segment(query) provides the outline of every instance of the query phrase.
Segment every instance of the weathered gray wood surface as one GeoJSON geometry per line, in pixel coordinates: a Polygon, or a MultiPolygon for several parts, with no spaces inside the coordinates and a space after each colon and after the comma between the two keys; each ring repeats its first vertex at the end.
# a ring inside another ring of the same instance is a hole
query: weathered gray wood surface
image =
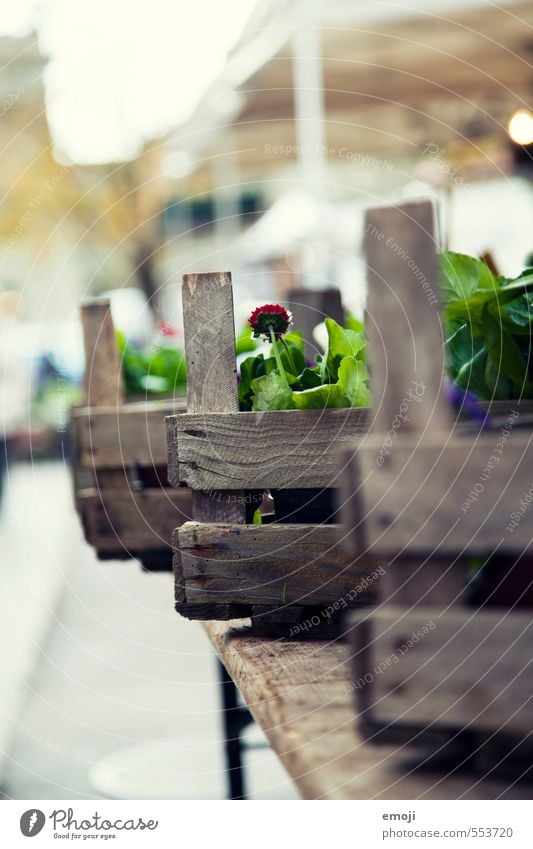
{"type": "Polygon", "coordinates": [[[495,550],[517,553],[525,552],[531,546],[531,524],[520,505],[531,501],[533,494],[533,432],[515,429],[503,441],[499,430],[475,437],[455,437],[447,443],[437,437],[426,437],[422,443],[415,437],[404,436],[393,446],[383,465],[377,463],[382,440],[377,436],[370,436],[358,454],[347,452],[345,459],[345,482],[344,519],[353,529],[363,521],[373,553],[393,557],[412,555],[453,556],[467,548],[470,555],[485,554],[495,550]],[[351,498],[350,493],[359,483],[361,452],[364,456],[363,497],[351,498]],[[509,524],[518,509],[525,515],[514,528],[509,524]]]}
{"type": "Polygon", "coordinates": [[[367,557],[354,561],[340,544],[342,533],[342,526],[290,525],[246,526],[188,522],[178,530],[177,537],[180,554],[181,576],[176,575],[177,582],[181,579],[187,602],[283,605],[289,604],[333,606],[329,615],[360,603],[368,603],[374,598],[380,575],[377,564],[367,557]]]}
{"type": "Polygon", "coordinates": [[[416,384],[424,387],[420,402],[409,404],[409,421],[402,421],[402,433],[413,431],[422,432],[430,421],[433,430],[448,429],[450,417],[447,403],[441,392],[444,375],[444,334],[440,299],[436,236],[433,204],[427,200],[407,202],[399,206],[384,206],[368,210],[366,215],[364,245],[367,266],[368,294],[365,324],[368,336],[374,400],[373,431],[387,433],[399,411],[406,394],[416,384]]]}
{"type": "Polygon", "coordinates": [[[433,211],[429,201],[372,209],[367,215],[365,242],[369,283],[367,320],[375,404],[370,433],[353,458],[347,457],[352,483],[346,478],[347,521],[354,530],[354,543],[359,551],[369,546],[374,554],[389,557],[454,556],[466,547],[471,555],[482,554],[501,548],[511,552],[523,551],[530,543],[526,521],[511,532],[505,528],[532,484],[529,470],[532,460],[531,431],[520,430],[519,403],[494,404],[493,409],[500,417],[506,406],[518,412],[497,430],[465,433],[456,427],[443,387],[444,366],[443,333],[433,211]],[[362,480],[362,490],[353,495],[362,480]]]}
{"type": "Polygon", "coordinates": [[[382,724],[398,722],[416,727],[446,727],[460,729],[513,732],[523,736],[529,735],[533,726],[533,676],[531,670],[533,655],[533,620],[528,612],[506,613],[500,610],[445,609],[426,606],[411,610],[390,604],[372,612],[368,643],[355,657],[354,676],[360,683],[359,691],[363,690],[369,718],[382,724]],[[364,682],[365,673],[369,676],[369,683],[364,682]]]}
{"type": "Polygon", "coordinates": [[[340,470],[339,451],[343,445],[367,429],[368,413],[367,409],[328,409],[301,411],[282,411],[258,413],[210,414],[175,416],[168,419],[169,461],[169,480],[175,485],[182,481],[195,490],[249,488],[284,488],[335,487],[340,470]]]}
{"type": "Polygon", "coordinates": [[[86,361],[85,376],[85,394],[87,407],[97,407],[103,405],[117,406],[123,403],[124,395],[120,356],[115,336],[115,332],[108,299],[95,299],[83,304],[81,308],[81,319],[83,331],[86,361]]]}
{"type": "Polygon", "coordinates": [[[188,489],[150,488],[139,490],[128,489],[126,481],[121,489],[83,490],[78,494],[79,508],[82,518],[87,541],[97,549],[109,553],[113,551],[127,551],[136,553],[161,548],[170,548],[172,534],[176,526],[190,519],[192,511],[191,506],[192,494],[188,489]]]}
{"type": "MultiPolygon", "coordinates": [[[[219,273],[184,275],[182,292],[185,350],[187,362],[187,413],[203,414],[213,411],[238,412],[237,370],[235,355],[235,337],[231,274],[219,273]]],[[[208,492],[198,491],[192,493],[192,517],[195,521],[207,523],[217,521],[241,524],[245,523],[245,503],[243,490],[227,493],[214,490],[208,492]]],[[[178,544],[179,535],[175,532],[172,539],[174,552],[175,600],[177,610],[190,618],[228,618],[235,614],[231,605],[191,605],[187,603],[182,574],[181,553],[178,544]]],[[[167,420],[168,475],[171,485],[177,486],[172,436],[172,420],[167,420]]]]}
{"type": "Polygon", "coordinates": [[[83,305],[81,312],[86,358],[86,405],[73,409],[70,428],[73,448],[73,464],[76,505],[87,541],[104,557],[137,556],[148,561],[167,564],[167,560],[159,555],[168,553],[168,568],[170,568],[170,538],[175,527],[191,517],[191,493],[183,489],[175,491],[165,487],[166,475],[160,478],[160,472],[166,461],[165,415],[186,409],[182,400],[124,403],[124,396],[120,357],[108,300],[95,300],[83,305]],[[147,480],[151,481],[143,490],[138,488],[147,480]]]}
{"type": "MultiPolygon", "coordinates": [[[[184,275],[182,289],[185,353],[187,362],[187,412],[201,414],[212,412],[232,413],[238,411],[237,369],[235,354],[235,336],[231,274],[223,272],[184,275]]],[[[239,501],[239,496],[245,493],[234,493],[235,498],[216,502],[216,492],[197,492],[193,493],[193,518],[198,521],[226,521],[234,523],[245,523],[244,500],[239,501]]],[[[171,445],[168,447],[169,482],[175,487],[179,482],[175,479],[171,445]]],[[[216,484],[212,487],[201,487],[197,489],[233,489],[216,484]]]]}
{"type": "Polygon", "coordinates": [[[97,408],[78,407],[73,412],[73,425],[76,429],[78,448],[78,460],[81,465],[100,469],[124,466],[156,466],[166,464],[167,456],[165,417],[177,413],[183,412],[185,408],[183,399],[177,398],[171,401],[143,401],[133,402],[117,407],[104,406],[97,408]]]}
{"type": "Polygon", "coordinates": [[[530,798],[530,786],[490,779],[480,780],[479,775],[463,775],[433,770],[416,771],[403,746],[374,746],[364,741],[356,729],[353,708],[353,686],[352,659],[347,645],[336,642],[285,642],[253,637],[241,623],[208,622],[206,629],[217,652],[242,694],[246,703],[304,799],[388,799],[393,800],[530,798]]]}

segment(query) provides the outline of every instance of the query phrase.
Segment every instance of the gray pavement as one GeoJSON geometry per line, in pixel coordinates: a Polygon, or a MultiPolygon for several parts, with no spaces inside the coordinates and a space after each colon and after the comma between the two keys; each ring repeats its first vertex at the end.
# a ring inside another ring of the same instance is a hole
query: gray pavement
{"type": "MultiPolygon", "coordinates": [[[[226,792],[215,659],[201,625],[183,620],[173,611],[171,575],[143,573],[136,561],[99,562],[83,540],[71,500],[68,470],[58,462],[12,468],[0,519],[2,627],[0,722],[0,783],[7,797],[21,799],[135,798],[224,798],[226,792]]],[[[246,757],[252,798],[298,798],[282,767],[269,749],[258,749],[246,757]]]]}

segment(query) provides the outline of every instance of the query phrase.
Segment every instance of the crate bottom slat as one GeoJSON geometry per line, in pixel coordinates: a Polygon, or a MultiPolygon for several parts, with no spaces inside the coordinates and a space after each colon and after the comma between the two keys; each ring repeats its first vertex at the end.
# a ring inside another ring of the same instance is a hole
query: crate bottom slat
{"type": "Polygon", "coordinates": [[[173,539],[176,598],[178,604],[244,605],[248,611],[253,606],[261,605],[276,609],[293,606],[328,608],[331,615],[374,598],[382,571],[371,557],[352,558],[342,545],[343,529],[338,525],[306,525],[272,524],[261,526],[188,522],[175,531],[173,539]]]}
{"type": "Polygon", "coordinates": [[[189,490],[156,487],[144,489],[91,489],[83,490],[77,494],[77,505],[83,525],[86,541],[95,548],[100,559],[126,559],[130,557],[146,558],[147,563],[154,560],[155,552],[164,552],[171,566],[172,552],[168,541],[178,522],[186,520],[191,515],[191,494],[189,490]]]}
{"type": "Polygon", "coordinates": [[[507,761],[506,768],[518,770],[518,762],[533,763],[533,681],[529,667],[533,653],[533,622],[529,612],[451,606],[447,611],[439,606],[407,608],[386,603],[378,609],[352,614],[353,677],[352,688],[355,696],[359,727],[366,737],[377,743],[395,743],[426,747],[431,751],[463,752],[475,765],[507,761]]]}

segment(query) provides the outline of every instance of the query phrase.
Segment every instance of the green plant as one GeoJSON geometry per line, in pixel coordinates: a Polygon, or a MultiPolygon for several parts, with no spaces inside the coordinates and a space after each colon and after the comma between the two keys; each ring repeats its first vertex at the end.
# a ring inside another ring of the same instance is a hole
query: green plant
{"type": "Polygon", "coordinates": [[[254,310],[249,321],[255,335],[270,339],[271,347],[268,357],[261,354],[247,358],[241,365],[239,392],[240,409],[257,411],[291,409],[319,409],[335,407],[361,407],[370,405],[369,377],[364,358],[365,341],[361,332],[342,327],[330,318],[325,319],[328,341],[326,352],[313,364],[306,364],[302,334],[297,331],[287,332],[293,318],[282,306],[269,304],[254,310]]]}
{"type": "Polygon", "coordinates": [[[440,257],[446,337],[447,367],[454,384],[461,389],[470,391],[481,400],[504,400],[533,397],[533,365],[531,355],[531,346],[533,323],[533,269],[527,268],[518,278],[510,279],[494,275],[485,263],[473,257],[446,251],[440,257]]]}
{"type": "Polygon", "coordinates": [[[173,345],[167,343],[144,350],[136,349],[126,341],[125,335],[118,331],[116,335],[121,356],[122,370],[126,396],[146,394],[153,396],[185,393],[186,388],[186,362],[183,352],[173,345]]]}

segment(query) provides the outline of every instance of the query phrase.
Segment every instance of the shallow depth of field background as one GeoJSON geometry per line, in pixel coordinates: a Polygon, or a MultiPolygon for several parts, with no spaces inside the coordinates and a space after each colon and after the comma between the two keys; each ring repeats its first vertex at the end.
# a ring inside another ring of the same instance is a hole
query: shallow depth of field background
{"type": "MultiPolygon", "coordinates": [[[[182,344],[179,281],[189,271],[232,270],[239,330],[253,306],[282,298],[289,288],[338,286],[349,309],[360,318],[365,308],[362,214],[368,205],[426,195],[440,200],[440,246],[491,258],[503,275],[518,275],[533,247],[533,189],[528,149],[533,142],[530,63],[533,50],[533,3],[418,0],[412,3],[353,0],[234,0],[226,5],[207,0],[106,0],[4,0],[0,10],[0,442],[0,790],[7,798],[224,798],[226,793],[215,663],[201,626],[178,618],[173,610],[171,575],[143,573],[136,561],[100,562],[85,543],[74,509],[69,462],[68,409],[80,400],[84,361],[78,310],[82,298],[109,295],[116,325],[133,346],[150,346],[166,325],[177,348],[182,344]],[[109,769],[106,759],[122,750],[121,771],[109,769]]],[[[277,760],[263,747],[249,755],[252,796],[259,798],[295,798],[295,793],[277,760]]]]}

